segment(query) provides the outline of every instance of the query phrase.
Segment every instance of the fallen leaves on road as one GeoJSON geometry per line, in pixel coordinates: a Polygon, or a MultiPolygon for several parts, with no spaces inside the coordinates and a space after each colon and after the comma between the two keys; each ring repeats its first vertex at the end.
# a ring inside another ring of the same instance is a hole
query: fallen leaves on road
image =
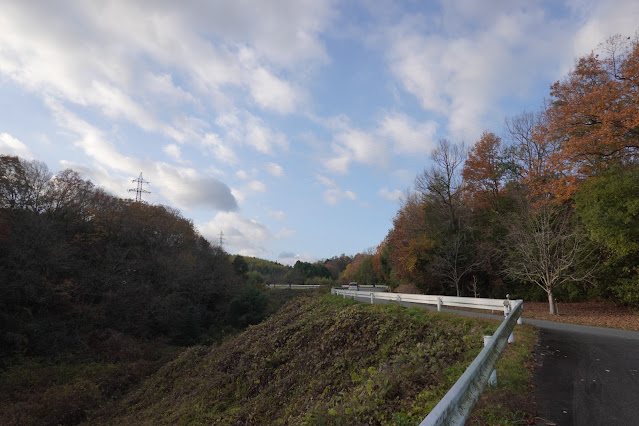
{"type": "Polygon", "coordinates": [[[590,302],[568,303],[557,303],[559,315],[549,315],[549,310],[548,303],[542,302],[524,302],[524,309],[523,318],[537,319],[576,324],[612,328],[635,331],[639,331],[639,310],[635,308],[621,307],[605,301],[588,301],[590,302]]]}

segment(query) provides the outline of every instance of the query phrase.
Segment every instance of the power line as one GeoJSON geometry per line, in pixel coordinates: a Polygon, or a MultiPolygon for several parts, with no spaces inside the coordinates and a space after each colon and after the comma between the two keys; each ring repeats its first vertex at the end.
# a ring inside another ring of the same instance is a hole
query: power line
{"type": "Polygon", "coordinates": [[[134,179],[130,181],[133,183],[137,183],[137,188],[132,189],[128,189],[128,192],[135,192],[136,196],[135,201],[138,202],[142,202],[142,193],[152,194],[151,193],[151,192],[143,189],[143,184],[149,184],[150,182],[144,180],[142,176],[142,171],[137,179],[134,179]]]}

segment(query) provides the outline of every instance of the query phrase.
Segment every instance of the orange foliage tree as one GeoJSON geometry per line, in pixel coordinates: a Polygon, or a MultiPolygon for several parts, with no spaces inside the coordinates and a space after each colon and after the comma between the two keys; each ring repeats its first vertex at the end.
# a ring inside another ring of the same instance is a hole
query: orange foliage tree
{"type": "Polygon", "coordinates": [[[429,278],[429,265],[435,245],[428,233],[424,203],[417,194],[411,194],[406,197],[401,208],[393,220],[393,228],[388,237],[387,243],[390,250],[390,262],[397,277],[401,280],[414,283],[422,288],[429,278]]]}
{"type": "Polygon", "coordinates": [[[462,176],[468,192],[476,206],[482,208],[487,207],[496,196],[498,196],[502,186],[502,180],[504,175],[504,171],[501,160],[501,139],[492,132],[484,131],[479,140],[469,151],[462,172],[462,176]]]}
{"type": "Polygon", "coordinates": [[[608,168],[610,164],[634,162],[639,151],[639,40],[614,36],[605,43],[598,53],[594,52],[579,59],[574,70],[563,80],[551,85],[550,103],[546,111],[548,118],[548,131],[551,137],[561,141],[561,149],[552,156],[553,164],[557,177],[547,189],[559,200],[566,200],[574,194],[586,178],[608,168]]]}

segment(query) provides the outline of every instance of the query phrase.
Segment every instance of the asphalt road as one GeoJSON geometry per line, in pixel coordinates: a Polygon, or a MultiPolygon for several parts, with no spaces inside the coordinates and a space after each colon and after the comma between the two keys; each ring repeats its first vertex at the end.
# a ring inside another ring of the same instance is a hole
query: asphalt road
{"type": "MultiPolygon", "coordinates": [[[[538,364],[533,377],[534,391],[539,410],[537,425],[617,426],[639,426],[639,332],[635,332],[546,321],[526,319],[524,306],[524,323],[538,327],[540,331],[540,342],[534,354],[538,364]]],[[[441,310],[467,315],[490,318],[503,318],[503,316],[445,308],[441,310]]],[[[433,310],[437,307],[418,304],[401,303],[406,306],[416,306],[433,310]]]]}
{"type": "Polygon", "coordinates": [[[534,372],[535,396],[540,409],[536,425],[639,425],[639,333],[601,328],[559,324],[550,322],[529,320],[524,322],[532,323],[540,328],[540,342],[535,354],[539,365],[534,372]]]}

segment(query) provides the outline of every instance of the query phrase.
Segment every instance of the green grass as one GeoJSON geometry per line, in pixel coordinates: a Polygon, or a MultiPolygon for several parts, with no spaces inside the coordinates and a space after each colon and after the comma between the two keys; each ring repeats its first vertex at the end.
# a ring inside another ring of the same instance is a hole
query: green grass
{"type": "MultiPolygon", "coordinates": [[[[309,296],[295,297],[264,322],[212,346],[197,346],[184,350],[160,345],[145,349],[128,340],[118,354],[135,353],[131,358],[115,360],[82,359],[72,356],[58,360],[35,359],[18,360],[0,374],[0,424],[189,424],[386,424],[407,425],[418,424],[456,381],[482,348],[482,335],[494,333],[500,322],[391,305],[369,305],[331,295],[315,293],[309,296]]],[[[498,366],[498,388],[486,390],[468,424],[519,424],[527,417],[526,403],[530,377],[523,365],[529,365],[536,334],[533,328],[517,326],[515,344],[509,346],[498,366]]],[[[291,298],[290,294],[280,293],[277,305],[291,298]]]]}
{"type": "Polygon", "coordinates": [[[538,330],[532,326],[524,325],[517,325],[514,332],[515,342],[507,345],[503,355],[497,366],[497,387],[487,386],[473,412],[468,420],[466,425],[517,425],[528,424],[533,417],[536,409],[532,394],[532,374],[534,362],[532,353],[538,341],[538,330]]]}
{"type": "Polygon", "coordinates": [[[91,424],[248,424],[418,424],[457,379],[481,348],[483,330],[496,328],[498,322],[474,319],[388,305],[368,305],[326,294],[320,297],[295,299],[268,320],[217,347],[193,347],[167,365],[119,405],[90,418],[91,424]]]}

